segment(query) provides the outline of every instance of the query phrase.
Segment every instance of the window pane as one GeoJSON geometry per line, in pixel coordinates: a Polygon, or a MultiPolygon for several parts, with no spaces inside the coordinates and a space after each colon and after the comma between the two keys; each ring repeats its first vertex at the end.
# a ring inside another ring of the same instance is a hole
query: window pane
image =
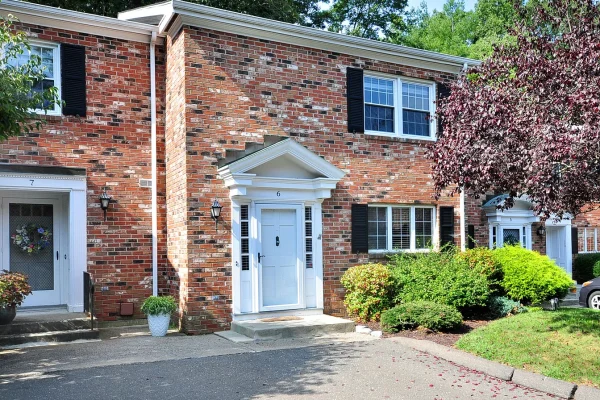
{"type": "Polygon", "coordinates": [[[416,249],[424,249],[430,247],[432,244],[432,240],[433,214],[433,210],[430,208],[415,208],[415,229],[416,249]]]}
{"type": "Polygon", "coordinates": [[[392,208],[392,245],[393,249],[410,249],[410,208],[392,208]]]}
{"type": "Polygon", "coordinates": [[[430,136],[429,113],[425,112],[414,111],[403,109],[403,133],[408,135],[425,136],[430,136]]]}
{"type": "Polygon", "coordinates": [[[364,79],[364,92],[365,102],[394,107],[393,94],[393,80],[382,79],[366,76],[364,79]]]}
{"type": "Polygon", "coordinates": [[[504,229],[502,230],[503,238],[503,243],[506,245],[513,245],[520,244],[520,229],[504,229]]]}
{"type": "Polygon", "coordinates": [[[386,250],[387,246],[387,207],[369,207],[368,212],[368,225],[369,247],[370,250],[386,250]]]}
{"type": "Polygon", "coordinates": [[[425,111],[429,111],[429,86],[410,83],[402,83],[402,94],[403,100],[402,107],[412,109],[425,111]]]}
{"type": "Polygon", "coordinates": [[[365,129],[367,130],[383,132],[394,132],[394,109],[389,107],[377,106],[367,104],[365,107],[365,129]]]}

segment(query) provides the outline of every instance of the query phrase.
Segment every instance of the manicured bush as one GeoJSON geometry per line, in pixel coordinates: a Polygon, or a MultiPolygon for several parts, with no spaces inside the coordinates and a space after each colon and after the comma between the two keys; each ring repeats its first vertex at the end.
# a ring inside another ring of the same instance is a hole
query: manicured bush
{"type": "Polygon", "coordinates": [[[593,270],[594,264],[600,260],[600,253],[591,253],[587,254],[579,254],[574,258],[573,265],[573,279],[580,283],[590,280],[594,278],[593,270]]]}
{"type": "Polygon", "coordinates": [[[410,329],[419,326],[433,330],[446,330],[456,328],[462,324],[462,314],[454,307],[427,301],[416,301],[401,304],[384,312],[381,317],[381,325],[383,330],[387,332],[396,332],[403,329],[410,329]]]}
{"type": "Polygon", "coordinates": [[[346,290],[344,302],[350,315],[355,315],[362,321],[375,321],[379,320],[381,312],[390,307],[391,303],[391,277],[389,269],[382,264],[370,263],[368,264],[360,265],[349,268],[343,275],[341,279],[342,284],[346,290]]]}
{"type": "Polygon", "coordinates": [[[471,268],[467,262],[456,255],[456,251],[432,252],[412,254],[400,254],[392,256],[390,265],[394,283],[394,303],[401,303],[424,300],[453,306],[462,311],[471,307],[484,306],[490,293],[489,285],[486,276],[471,268]]]}
{"type": "Polygon", "coordinates": [[[501,318],[505,317],[509,315],[514,315],[522,313],[528,311],[520,302],[512,300],[506,297],[498,296],[494,296],[490,298],[488,306],[489,309],[489,313],[492,318],[501,318]]]}
{"type": "Polygon", "coordinates": [[[494,256],[502,267],[504,277],[501,284],[509,298],[523,302],[538,304],[555,297],[563,298],[567,293],[573,282],[566,272],[554,263],[551,259],[536,252],[528,250],[519,246],[507,246],[494,250],[494,256]]]}
{"type": "Polygon", "coordinates": [[[177,304],[172,296],[149,296],[144,302],[141,307],[141,311],[148,315],[155,315],[170,314],[177,309],[177,304]]]}
{"type": "Polygon", "coordinates": [[[600,275],[600,261],[598,261],[594,264],[593,269],[593,277],[599,277],[600,275]]]}
{"type": "Polygon", "coordinates": [[[469,249],[463,252],[457,253],[458,258],[467,262],[471,269],[486,277],[487,279],[492,293],[498,293],[502,292],[500,283],[503,275],[501,267],[494,257],[492,250],[484,247],[478,247],[473,249],[469,249]]]}

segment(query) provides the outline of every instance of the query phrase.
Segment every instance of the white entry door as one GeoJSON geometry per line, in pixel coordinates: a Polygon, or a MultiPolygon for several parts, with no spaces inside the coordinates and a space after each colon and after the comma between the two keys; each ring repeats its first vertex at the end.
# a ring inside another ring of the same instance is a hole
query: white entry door
{"type": "Polygon", "coordinates": [[[568,228],[564,226],[546,226],[546,254],[552,259],[562,268],[566,271],[568,271],[568,263],[567,244],[566,231],[568,228]]]}
{"type": "Polygon", "coordinates": [[[2,269],[22,273],[28,277],[28,281],[32,289],[32,294],[25,299],[22,306],[36,306],[59,305],[61,301],[60,244],[60,201],[51,199],[4,198],[2,202],[2,269]]]}
{"type": "Polygon", "coordinates": [[[303,280],[300,258],[301,253],[299,226],[300,211],[296,208],[270,208],[263,205],[260,209],[260,254],[259,267],[261,311],[292,309],[302,307],[303,292],[301,284],[303,280]]]}

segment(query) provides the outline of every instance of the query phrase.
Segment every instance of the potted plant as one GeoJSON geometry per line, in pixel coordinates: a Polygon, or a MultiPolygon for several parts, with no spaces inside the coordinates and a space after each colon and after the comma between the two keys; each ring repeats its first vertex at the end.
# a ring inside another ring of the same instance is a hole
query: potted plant
{"type": "Polygon", "coordinates": [[[0,325],[10,324],[16,315],[16,307],[22,303],[26,296],[31,294],[32,290],[28,282],[28,277],[20,273],[3,270],[0,274],[0,325]]]}
{"type": "Polygon", "coordinates": [[[147,315],[149,326],[152,336],[165,336],[167,332],[170,321],[170,317],[173,311],[175,311],[177,307],[175,300],[172,296],[151,296],[146,299],[142,305],[141,310],[147,315]]]}

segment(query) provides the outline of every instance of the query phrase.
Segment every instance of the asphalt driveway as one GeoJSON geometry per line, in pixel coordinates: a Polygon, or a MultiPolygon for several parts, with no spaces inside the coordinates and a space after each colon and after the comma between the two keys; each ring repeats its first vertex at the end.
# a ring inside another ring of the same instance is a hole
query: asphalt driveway
{"type": "Polygon", "coordinates": [[[0,352],[0,399],[151,399],[347,399],[357,398],[374,399],[525,399],[554,398],[546,394],[505,382],[411,349],[391,340],[366,340],[356,335],[335,339],[277,341],[265,343],[234,344],[212,335],[195,337],[139,338],[24,349],[0,352]]]}

